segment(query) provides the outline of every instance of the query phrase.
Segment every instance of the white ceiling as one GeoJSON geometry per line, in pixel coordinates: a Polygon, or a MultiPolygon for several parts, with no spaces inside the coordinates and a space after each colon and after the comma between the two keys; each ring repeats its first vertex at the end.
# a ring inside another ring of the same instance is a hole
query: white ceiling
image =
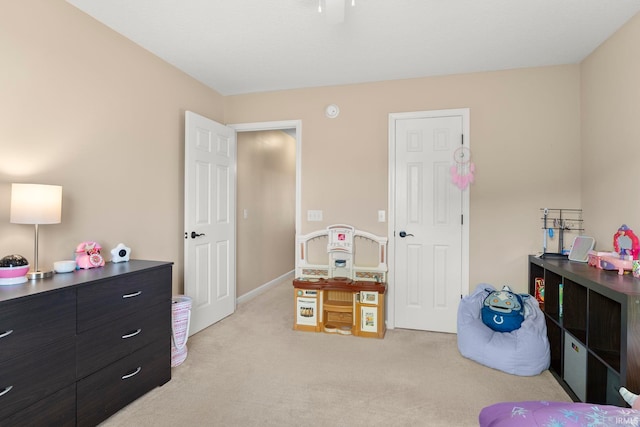
{"type": "Polygon", "coordinates": [[[318,11],[318,0],[66,0],[151,52],[224,95],[410,78],[561,64],[578,63],[640,10],[640,0],[355,0],[355,7],[347,0],[344,23],[332,25],[318,11]]]}

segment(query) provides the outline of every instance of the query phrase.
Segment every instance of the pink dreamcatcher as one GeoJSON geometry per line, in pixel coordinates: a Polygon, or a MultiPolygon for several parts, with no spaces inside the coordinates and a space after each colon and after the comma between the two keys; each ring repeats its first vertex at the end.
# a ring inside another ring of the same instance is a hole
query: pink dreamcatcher
{"type": "Polygon", "coordinates": [[[454,159],[454,163],[450,169],[452,182],[460,189],[463,190],[467,188],[469,184],[474,182],[475,165],[471,161],[471,151],[466,147],[462,146],[455,150],[453,155],[454,159]]]}

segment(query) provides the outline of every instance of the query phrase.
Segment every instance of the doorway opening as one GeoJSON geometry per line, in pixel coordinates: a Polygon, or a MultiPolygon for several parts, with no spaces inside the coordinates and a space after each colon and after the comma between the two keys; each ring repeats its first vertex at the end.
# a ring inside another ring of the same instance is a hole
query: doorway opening
{"type": "Polygon", "coordinates": [[[283,121],[277,122],[252,123],[229,125],[236,133],[237,145],[236,168],[237,197],[236,204],[236,289],[238,303],[248,300],[274,286],[293,274],[295,261],[295,236],[299,229],[300,219],[300,165],[301,125],[300,121],[283,121]]]}

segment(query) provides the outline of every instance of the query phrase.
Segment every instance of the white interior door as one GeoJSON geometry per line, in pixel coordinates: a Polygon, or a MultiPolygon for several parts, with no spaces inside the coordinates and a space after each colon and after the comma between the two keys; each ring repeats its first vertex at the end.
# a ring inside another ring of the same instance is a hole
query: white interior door
{"type": "Polygon", "coordinates": [[[465,136],[465,125],[468,126],[468,110],[445,110],[434,112],[392,115],[391,120],[394,131],[390,148],[394,163],[392,168],[394,181],[392,211],[390,236],[393,241],[393,253],[391,278],[394,304],[394,327],[445,332],[456,332],[457,310],[461,295],[468,293],[468,189],[460,190],[451,180],[450,169],[454,161],[454,151],[463,144],[469,146],[465,136]]]}
{"type": "Polygon", "coordinates": [[[235,263],[235,169],[236,143],[235,130],[191,112],[185,112],[185,229],[184,282],[185,294],[192,298],[191,320],[189,333],[193,334],[233,313],[236,305],[235,263]]]}

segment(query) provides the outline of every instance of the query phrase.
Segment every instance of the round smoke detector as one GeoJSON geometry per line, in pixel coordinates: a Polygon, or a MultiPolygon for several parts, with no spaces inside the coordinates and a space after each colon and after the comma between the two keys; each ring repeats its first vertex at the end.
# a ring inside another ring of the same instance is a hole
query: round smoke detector
{"type": "Polygon", "coordinates": [[[334,104],[333,104],[326,106],[325,113],[326,117],[331,118],[336,118],[339,114],[340,111],[338,106],[334,104]]]}

